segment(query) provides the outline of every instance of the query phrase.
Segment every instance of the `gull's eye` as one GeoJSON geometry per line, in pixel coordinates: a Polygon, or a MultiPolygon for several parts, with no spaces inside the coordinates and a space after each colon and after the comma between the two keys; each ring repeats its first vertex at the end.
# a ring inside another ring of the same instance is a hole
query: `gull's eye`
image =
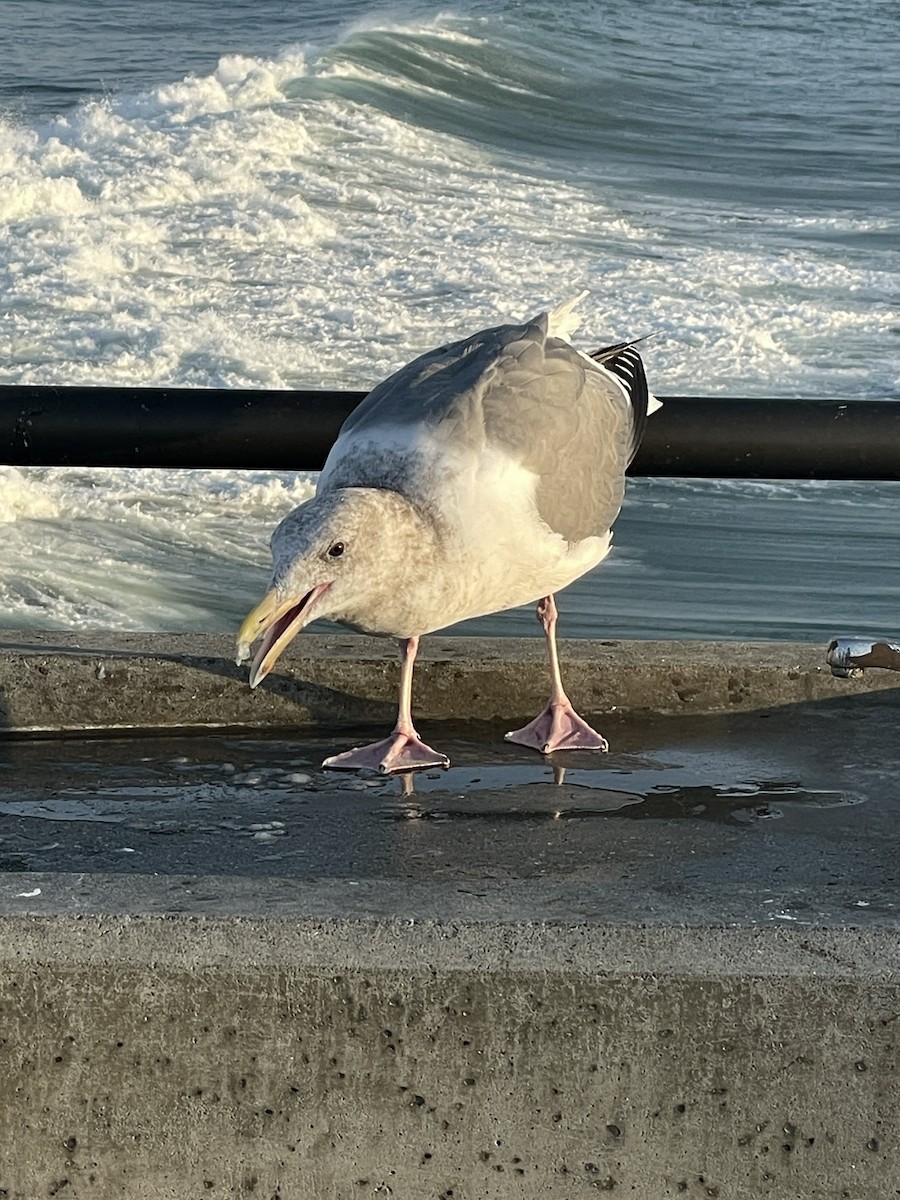
{"type": "Polygon", "coordinates": [[[329,557],[334,558],[339,558],[344,554],[345,547],[343,542],[338,541],[331,546],[327,552],[329,557]]]}

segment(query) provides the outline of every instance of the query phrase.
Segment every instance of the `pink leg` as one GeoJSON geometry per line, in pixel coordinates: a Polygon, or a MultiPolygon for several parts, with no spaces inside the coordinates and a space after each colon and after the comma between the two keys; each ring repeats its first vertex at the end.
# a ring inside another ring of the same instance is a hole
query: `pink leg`
{"type": "Polygon", "coordinates": [[[433,767],[449,767],[447,756],[432,749],[419,739],[412,722],[411,703],[413,670],[420,638],[414,637],[401,642],[401,671],[398,719],[394,729],[389,737],[381,741],[326,758],[323,763],[324,768],[352,770],[359,769],[374,769],[384,774],[433,767]]]}
{"type": "Polygon", "coordinates": [[[552,593],[537,604],[537,614],[546,634],[551,678],[551,695],[547,706],[535,719],[522,728],[506,734],[506,740],[521,744],[545,754],[560,750],[586,750],[608,751],[607,741],[576,713],[562,685],[556,642],[556,628],[558,613],[552,593]]]}

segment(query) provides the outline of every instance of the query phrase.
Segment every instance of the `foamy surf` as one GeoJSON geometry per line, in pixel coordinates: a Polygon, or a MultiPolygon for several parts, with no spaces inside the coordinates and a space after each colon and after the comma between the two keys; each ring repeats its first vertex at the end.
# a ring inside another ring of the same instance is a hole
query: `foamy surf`
{"type": "Polygon", "coordinates": [[[615,211],[604,188],[568,183],[497,159],[482,142],[435,126],[454,125],[457,97],[444,93],[445,106],[422,125],[396,114],[413,85],[406,76],[427,72],[434,45],[444,43],[458,56],[468,41],[438,21],[430,28],[425,52],[422,25],[350,32],[330,48],[290,48],[270,59],[228,54],[208,76],[191,76],[137,95],[108,96],[31,130],[0,124],[0,213],[12,232],[0,250],[0,275],[10,319],[0,330],[0,380],[11,382],[115,383],[290,387],[314,384],[364,385],[375,381],[421,348],[467,332],[472,323],[525,316],[583,284],[593,292],[584,327],[587,340],[609,341],[649,327],[666,333],[654,347],[654,372],[669,391],[760,392],[776,377],[780,392],[833,392],[843,386],[840,356],[822,356],[829,339],[850,339],[869,362],[865,385],[875,393],[895,383],[896,364],[884,354],[892,320],[889,306],[876,304],[892,288],[892,271],[727,238],[729,214],[707,215],[694,237],[684,230],[676,243],[660,214],[615,211]],[[401,38],[406,73],[387,73],[382,42],[401,38]],[[357,99],[353,84],[367,58],[381,88],[357,99]]]}
{"type": "Polygon", "coordinates": [[[0,527],[3,544],[3,571],[0,577],[0,609],[5,627],[20,628],[227,629],[251,600],[260,579],[268,573],[267,531],[288,511],[313,495],[311,477],[252,472],[115,469],[6,468],[0,470],[0,527]]]}

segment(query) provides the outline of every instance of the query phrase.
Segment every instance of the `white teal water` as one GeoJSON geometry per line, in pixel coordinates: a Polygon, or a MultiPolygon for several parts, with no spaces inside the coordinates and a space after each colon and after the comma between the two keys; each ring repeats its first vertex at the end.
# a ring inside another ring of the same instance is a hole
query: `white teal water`
{"type": "MultiPolygon", "coordinates": [[[[645,354],[657,393],[900,398],[900,138],[899,10],[893,0],[589,2],[335,5],[326,13],[306,0],[133,0],[3,0],[0,20],[0,382],[250,387],[367,386],[427,347],[506,318],[522,318],[586,286],[585,343],[658,331],[645,354]]],[[[611,560],[560,598],[567,636],[824,638],[841,631],[895,634],[900,626],[897,485],[639,480],[631,485],[611,560]]],[[[310,492],[310,478],[271,473],[0,469],[0,627],[232,630],[266,584],[270,527],[310,492]]],[[[536,633],[531,613],[520,611],[471,623],[466,632],[536,633]]]]}

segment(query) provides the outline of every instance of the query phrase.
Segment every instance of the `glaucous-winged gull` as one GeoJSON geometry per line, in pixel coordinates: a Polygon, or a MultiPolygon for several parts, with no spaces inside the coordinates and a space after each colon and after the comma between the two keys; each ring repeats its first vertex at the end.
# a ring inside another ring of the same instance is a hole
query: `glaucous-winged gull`
{"type": "Polygon", "coordinates": [[[388,739],[325,759],[325,767],[391,772],[450,764],[417,736],[411,717],[412,673],[421,636],[462,620],[534,602],[547,639],[552,693],[543,713],[506,738],[546,753],[564,749],[607,750],[606,740],[577,715],[562,686],[557,652],[555,593],[598,564],[610,551],[612,525],[624,499],[625,471],[639,445],[648,412],[659,404],[648,392],[641,358],[627,342],[586,355],[573,348],[568,338],[579,322],[572,312],[586,292],[522,325],[502,325],[424,354],[376,387],[345,422],[320,475],[315,496],[285,517],[272,535],[273,574],[270,589],[239,630],[238,662],[248,659],[250,645],[263,638],[250,669],[251,688],[262,681],[293,637],[315,617],[329,618],[366,633],[399,638],[402,658],[398,720],[388,739]]]}

